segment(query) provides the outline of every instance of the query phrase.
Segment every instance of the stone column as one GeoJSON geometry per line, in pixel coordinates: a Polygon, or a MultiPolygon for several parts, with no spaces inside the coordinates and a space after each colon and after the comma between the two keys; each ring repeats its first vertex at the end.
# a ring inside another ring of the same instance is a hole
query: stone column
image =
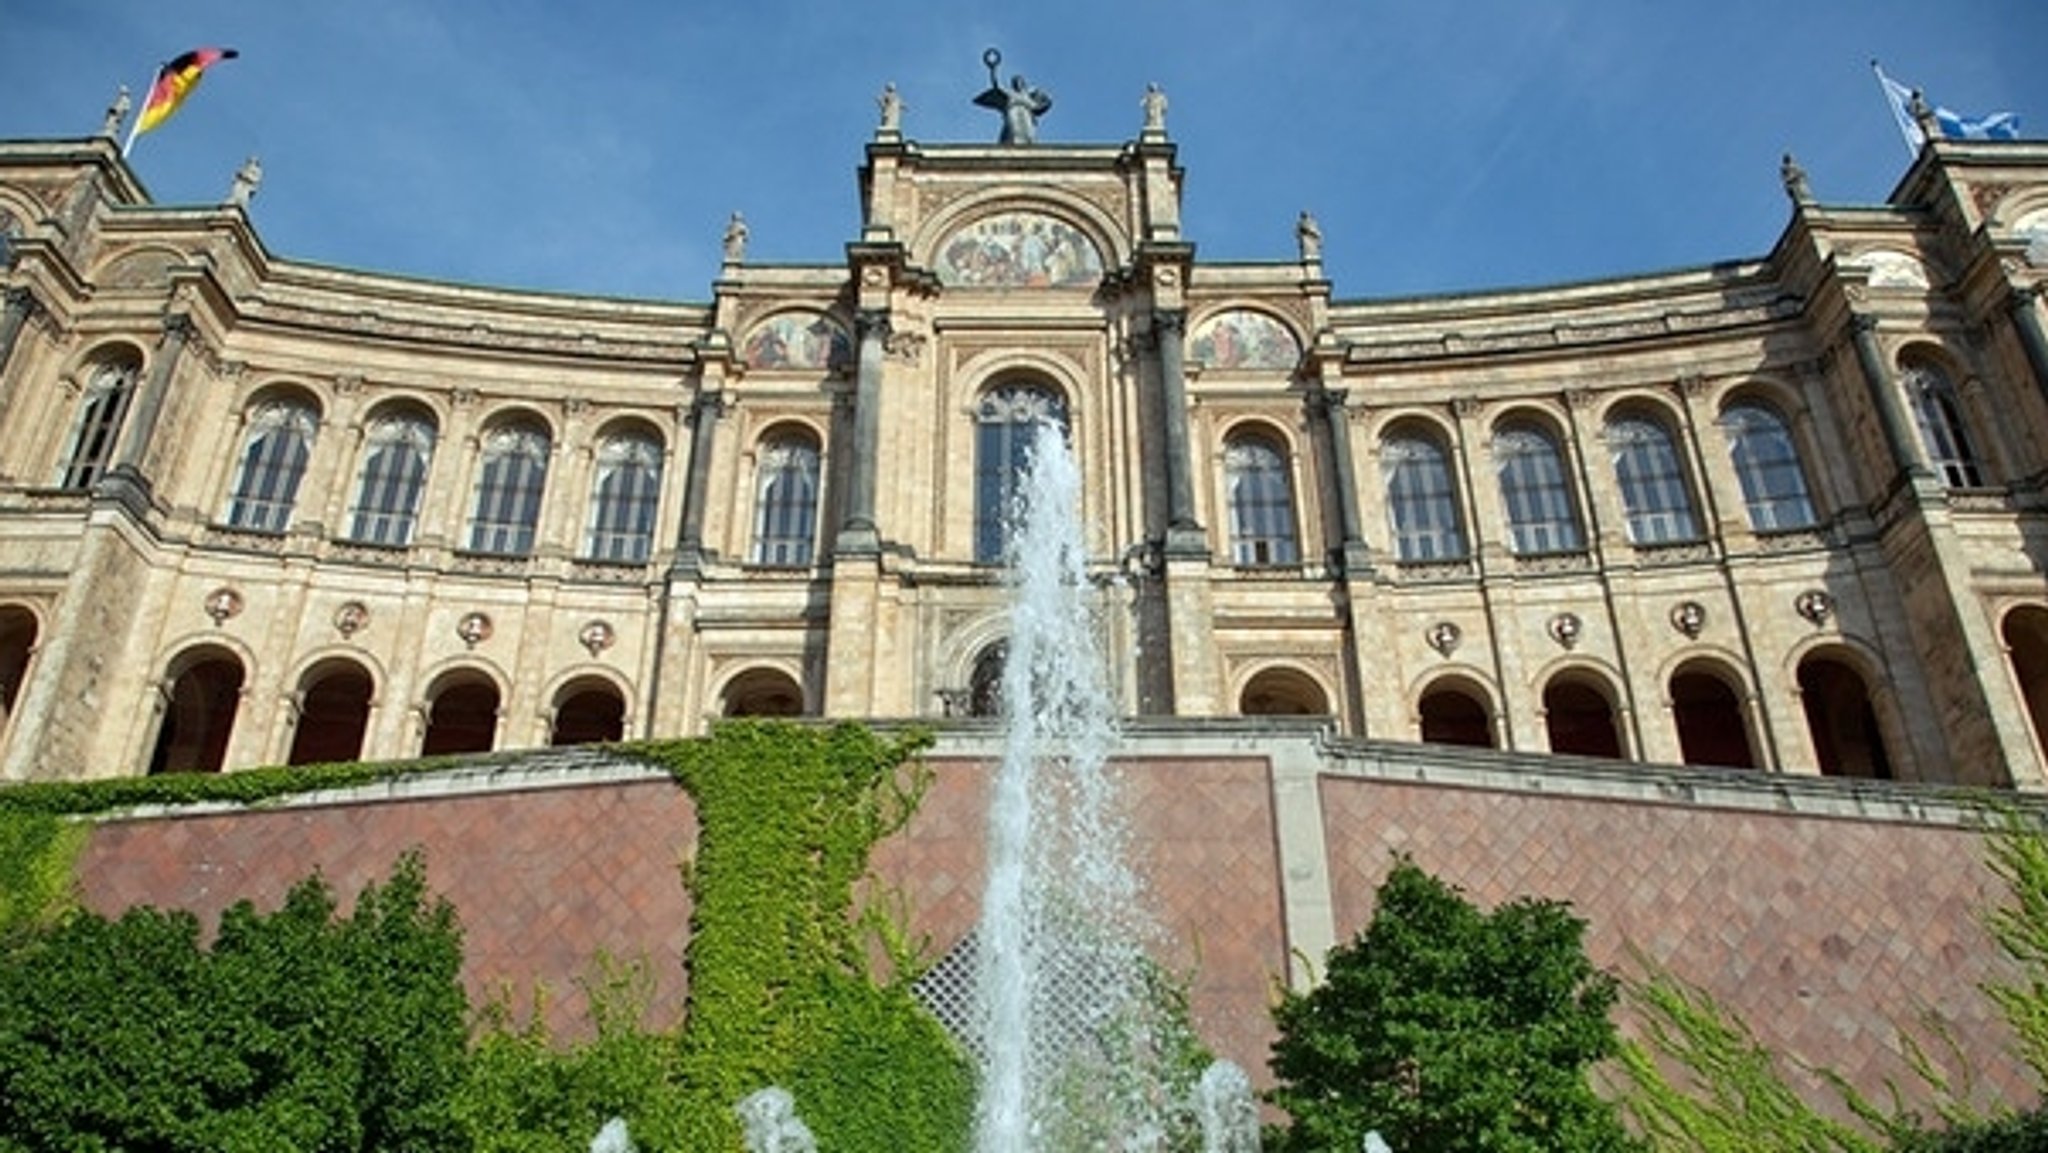
{"type": "Polygon", "coordinates": [[[149,372],[132,404],[112,465],[101,481],[102,488],[125,502],[134,498],[147,505],[151,483],[141,470],[177,364],[196,327],[188,314],[174,313],[164,319],[165,332],[149,372]]]}
{"type": "Polygon", "coordinates": [[[1335,474],[1341,533],[1340,546],[1344,571],[1348,574],[1362,574],[1370,570],[1370,566],[1361,529],[1356,471],[1350,438],[1346,390],[1322,389],[1315,402],[1325,422],[1331,443],[1332,461],[1335,474]]]}
{"type": "MultiPolygon", "coordinates": [[[[2019,340],[2038,390],[2048,398],[2048,327],[2044,327],[2038,305],[2042,294],[2039,288],[2028,287],[2015,290],[2008,304],[2019,340]]],[[[9,330],[4,325],[4,320],[0,320],[0,366],[4,368],[9,330]]]]}
{"type": "Polygon", "coordinates": [[[885,344],[890,328],[887,312],[864,308],[857,314],[858,354],[854,417],[854,440],[844,517],[836,540],[835,555],[872,555],[881,551],[875,517],[876,472],[879,437],[879,402],[885,359],[885,344]]]}
{"type": "Polygon", "coordinates": [[[703,524],[716,426],[724,410],[722,391],[714,390],[698,392],[687,418],[692,430],[690,463],[685,483],[684,501],[674,571],[693,574],[699,571],[703,557],[703,524]]]}
{"type": "Polygon", "coordinates": [[[1899,390],[1893,382],[1877,339],[1878,318],[1866,313],[1853,313],[1850,324],[1852,341],[1865,383],[1875,406],[1886,444],[1897,469],[1912,477],[1922,477],[1931,475],[1918,450],[1914,426],[1899,390]]]}
{"type": "Polygon", "coordinates": [[[1165,550],[1171,555],[1207,554],[1209,550],[1206,535],[1194,516],[1183,342],[1185,312],[1178,310],[1160,310],[1153,314],[1152,333],[1157,349],[1161,386],[1168,497],[1168,526],[1165,550]]]}

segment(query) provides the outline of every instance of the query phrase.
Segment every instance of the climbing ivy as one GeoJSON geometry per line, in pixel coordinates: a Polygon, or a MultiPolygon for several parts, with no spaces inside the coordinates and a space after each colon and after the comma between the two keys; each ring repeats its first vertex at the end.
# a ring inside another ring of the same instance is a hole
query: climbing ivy
{"type": "MultiPolygon", "coordinates": [[[[681,865],[695,906],[689,939],[678,950],[690,980],[686,1023],[673,1033],[648,1029],[643,1020],[651,980],[647,961],[592,961],[593,1040],[564,1046],[537,1025],[516,1029],[503,1006],[485,1007],[466,1051],[438,1054],[442,1073],[459,1079],[442,1108],[452,1146],[512,1153],[582,1147],[610,1115],[625,1116],[640,1150],[732,1151],[742,1147],[734,1103],[770,1083],[788,1088],[822,1148],[848,1152],[964,1149],[972,1121],[973,1077],[963,1054],[909,992],[921,962],[914,942],[876,908],[856,908],[855,895],[873,844],[900,828],[914,811],[930,778],[915,757],[929,742],[921,732],[883,736],[852,725],[828,729],[744,722],[720,727],[709,739],[616,747],[617,753],[665,766],[693,798],[698,816],[697,856],[681,865]]],[[[74,818],[139,806],[221,802],[251,804],[307,791],[356,785],[448,767],[441,761],[387,765],[339,765],[0,789],[0,930],[46,936],[37,927],[65,920],[70,866],[84,829],[74,818]]]]}

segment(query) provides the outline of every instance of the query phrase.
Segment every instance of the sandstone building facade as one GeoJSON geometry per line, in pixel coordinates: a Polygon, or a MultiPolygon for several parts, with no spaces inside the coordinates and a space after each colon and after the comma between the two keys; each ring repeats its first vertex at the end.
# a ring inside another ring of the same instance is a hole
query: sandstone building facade
{"type": "Polygon", "coordinates": [[[1823,206],[1788,165],[1789,223],[1765,257],[1592,283],[1398,300],[1338,296],[1307,216],[1291,260],[1205,263],[1179,224],[1183,169],[1161,120],[1116,146],[927,146],[883,122],[858,176],[863,225],[838,260],[803,266],[750,264],[737,229],[708,303],[645,302],[478,288],[307,265],[268,253],[241,206],[155,205],[107,138],[0,143],[0,780],[96,777],[696,734],[725,714],[932,719],[990,712],[1003,653],[1002,511],[1033,422],[1057,422],[1076,449],[1114,689],[1129,717],[1327,714],[1344,736],[1815,774],[2042,788],[2048,776],[2048,343],[2048,144],[1931,142],[1883,206],[1823,206]]]}

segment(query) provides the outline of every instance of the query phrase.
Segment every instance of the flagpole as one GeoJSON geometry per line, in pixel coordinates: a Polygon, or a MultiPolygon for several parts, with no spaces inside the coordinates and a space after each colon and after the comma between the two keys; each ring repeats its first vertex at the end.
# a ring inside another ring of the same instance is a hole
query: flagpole
{"type": "Polygon", "coordinates": [[[143,97],[136,109],[121,148],[120,155],[124,160],[128,157],[138,133],[140,122],[148,108],[154,92],[156,78],[161,75],[162,69],[160,64],[149,83],[142,88],[143,97]]]}
{"type": "Polygon", "coordinates": [[[1873,57],[1870,62],[1874,74],[1910,154],[1917,157],[1925,137],[1900,95],[1901,91],[1913,91],[1884,74],[1878,59],[1873,57]]]}

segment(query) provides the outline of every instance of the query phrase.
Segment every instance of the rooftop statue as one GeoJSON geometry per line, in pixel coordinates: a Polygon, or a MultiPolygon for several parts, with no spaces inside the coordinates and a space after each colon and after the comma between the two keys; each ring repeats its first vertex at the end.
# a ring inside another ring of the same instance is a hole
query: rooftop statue
{"type": "Polygon", "coordinates": [[[985,51],[982,58],[989,71],[990,87],[972,100],[976,105],[990,108],[1003,114],[1003,125],[997,141],[1003,145],[1036,143],[1037,119],[1049,111],[1053,101],[1048,93],[1030,85],[1022,74],[1012,76],[1008,89],[1001,86],[997,71],[1002,59],[1000,51],[992,47],[985,51]]]}

